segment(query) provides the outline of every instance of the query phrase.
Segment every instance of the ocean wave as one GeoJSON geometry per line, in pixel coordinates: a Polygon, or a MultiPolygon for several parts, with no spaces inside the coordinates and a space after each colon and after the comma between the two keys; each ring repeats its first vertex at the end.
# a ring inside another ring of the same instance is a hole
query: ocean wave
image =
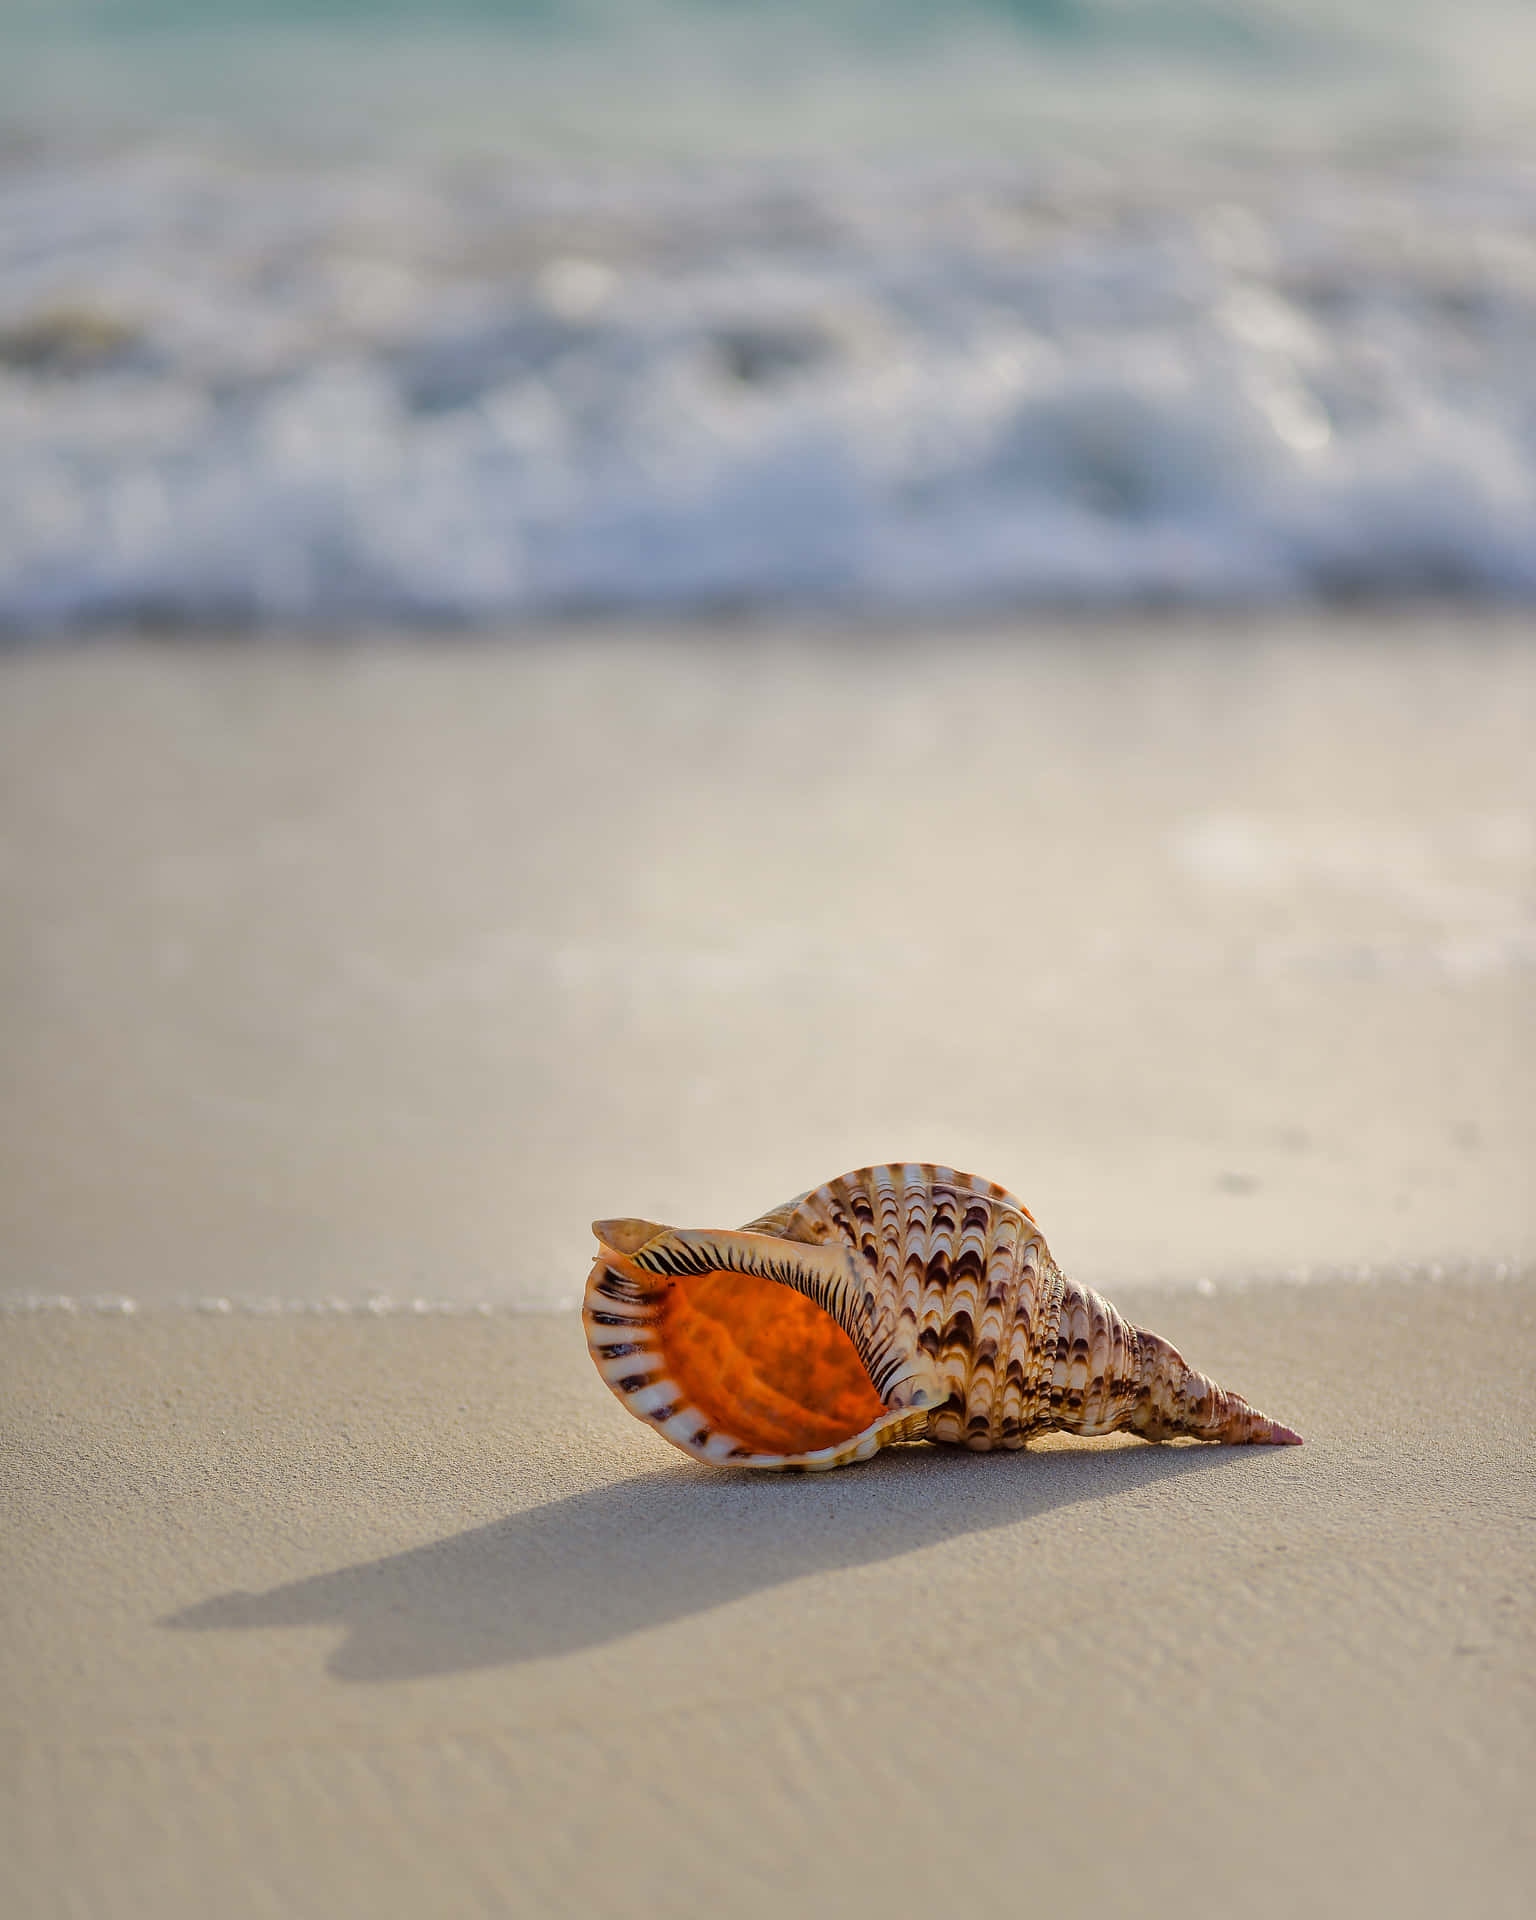
{"type": "Polygon", "coordinates": [[[506,621],[602,610],[799,606],[891,613],[1051,604],[1245,603],[1321,596],[1536,597],[1536,167],[1509,157],[1146,172],[1078,165],[975,171],[726,172],[710,179],[531,183],[512,168],[342,163],[259,169],[154,145],[111,154],[15,157],[0,175],[0,627],[22,634],[111,621],[506,621]]]}

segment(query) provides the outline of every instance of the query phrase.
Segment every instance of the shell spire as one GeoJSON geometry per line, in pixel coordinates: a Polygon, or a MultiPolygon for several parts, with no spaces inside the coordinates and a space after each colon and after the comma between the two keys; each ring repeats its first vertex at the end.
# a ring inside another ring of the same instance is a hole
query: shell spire
{"type": "Polygon", "coordinates": [[[1005,1188],[948,1168],[907,1162],[858,1170],[768,1212],[739,1230],[681,1229],[631,1217],[593,1223],[600,1250],[588,1284],[585,1313],[589,1349],[607,1384],[631,1411],[684,1451],[713,1464],[818,1469],[863,1459],[894,1441],[920,1439],[984,1450],[1021,1447],[1031,1434],[1053,1429],[1086,1436],[1127,1430],[1153,1441],[1183,1436],[1229,1444],[1299,1444],[1300,1436],[1194,1370],[1164,1338],[1132,1326],[1107,1300],[1061,1275],[1031,1214],[1005,1188]]]}
{"type": "Polygon", "coordinates": [[[1256,1411],[1240,1396],[1222,1388],[1189,1365],[1167,1339],[1129,1323],[1105,1298],[1062,1277],[1062,1300],[1056,1326],[1050,1396],[1051,1428],[1086,1436],[1126,1429],[1152,1441],[1189,1437],[1226,1444],[1301,1444],[1301,1437],[1291,1429],[1256,1411]]]}
{"type": "Polygon", "coordinates": [[[1300,1434],[1250,1406],[1241,1396],[1222,1388],[1203,1374],[1188,1366],[1176,1349],[1159,1336],[1137,1329],[1136,1338],[1141,1357],[1138,1406],[1126,1426],[1151,1441],[1184,1435],[1225,1444],[1303,1444],[1300,1434]]]}

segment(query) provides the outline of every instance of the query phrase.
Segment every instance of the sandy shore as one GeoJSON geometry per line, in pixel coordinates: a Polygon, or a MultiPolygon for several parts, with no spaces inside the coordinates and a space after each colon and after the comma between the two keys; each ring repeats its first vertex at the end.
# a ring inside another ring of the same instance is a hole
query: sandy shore
{"type": "Polygon", "coordinates": [[[864,636],[807,631],[567,634],[519,643],[197,644],[48,648],[0,660],[0,1725],[0,1907],[30,1920],[442,1914],[739,1916],[1072,1911],[1526,1917],[1536,1868],[1536,1456],[1536,646],[1528,623],[1441,616],[864,636]],[[585,1276],[594,1214],[727,1225],[865,1160],[930,1156],[1005,1181],[1033,1206],[1060,1262],[1307,1437],[1284,1452],[1061,1445],[985,1460],[908,1450],[821,1482],[713,1476],[665,1450],[601,1390],[569,1312],[585,1276]]]}
{"type": "Polygon", "coordinates": [[[1536,1256],[1536,650],[1531,623],[1450,617],[1031,626],[1004,633],[610,632],[517,643],[201,644],[42,650],[0,664],[0,1291],[78,1296],[483,1299],[574,1305],[596,1214],[728,1224],[870,1160],[933,1159],[1002,1180],[1035,1208],[1062,1262],[1094,1283],[1536,1256]]]}
{"type": "Polygon", "coordinates": [[[34,1916],[549,1914],[883,1914],[915,1902],[964,1913],[1168,1909],[1199,1915],[1526,1915],[1536,1852],[1529,1798],[1536,1765],[1535,1281],[1127,1296],[1192,1357],[1300,1425],[1308,1445],[1282,1451],[1071,1443],[986,1459],[915,1447],[822,1481],[723,1476],[676,1457],[601,1391],[572,1315],[446,1319],[20,1316],[4,1323],[0,1376],[6,1442],[3,1673],[7,1911],[34,1916]]]}

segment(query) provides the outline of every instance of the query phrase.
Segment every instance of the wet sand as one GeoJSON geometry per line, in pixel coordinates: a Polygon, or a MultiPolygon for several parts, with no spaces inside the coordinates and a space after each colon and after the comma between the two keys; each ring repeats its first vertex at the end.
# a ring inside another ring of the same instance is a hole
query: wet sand
{"type": "Polygon", "coordinates": [[[176,644],[44,650],[0,661],[0,1291],[76,1297],[479,1300],[575,1305],[598,1214],[726,1225],[871,1160],[932,1159],[1002,1180],[1036,1211],[1066,1269],[1098,1283],[1536,1257],[1536,628],[1446,617],[1042,625],[974,634],[620,630],[505,643],[176,644]]]}

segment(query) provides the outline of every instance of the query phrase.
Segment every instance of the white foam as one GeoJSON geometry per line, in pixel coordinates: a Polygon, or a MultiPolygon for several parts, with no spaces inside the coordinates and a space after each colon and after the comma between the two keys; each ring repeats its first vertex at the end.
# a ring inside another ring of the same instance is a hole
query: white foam
{"type": "Polygon", "coordinates": [[[748,174],[630,189],[524,189],[518,177],[335,165],[286,176],[153,149],[105,161],[15,162],[0,177],[0,627],[31,632],[92,619],[506,620],[595,608],[685,608],[786,600],[886,612],[1034,602],[1249,601],[1332,593],[1536,595],[1536,168],[1516,157],[1227,175],[1189,166],[1155,175],[811,175],[773,189],[748,174]]]}

